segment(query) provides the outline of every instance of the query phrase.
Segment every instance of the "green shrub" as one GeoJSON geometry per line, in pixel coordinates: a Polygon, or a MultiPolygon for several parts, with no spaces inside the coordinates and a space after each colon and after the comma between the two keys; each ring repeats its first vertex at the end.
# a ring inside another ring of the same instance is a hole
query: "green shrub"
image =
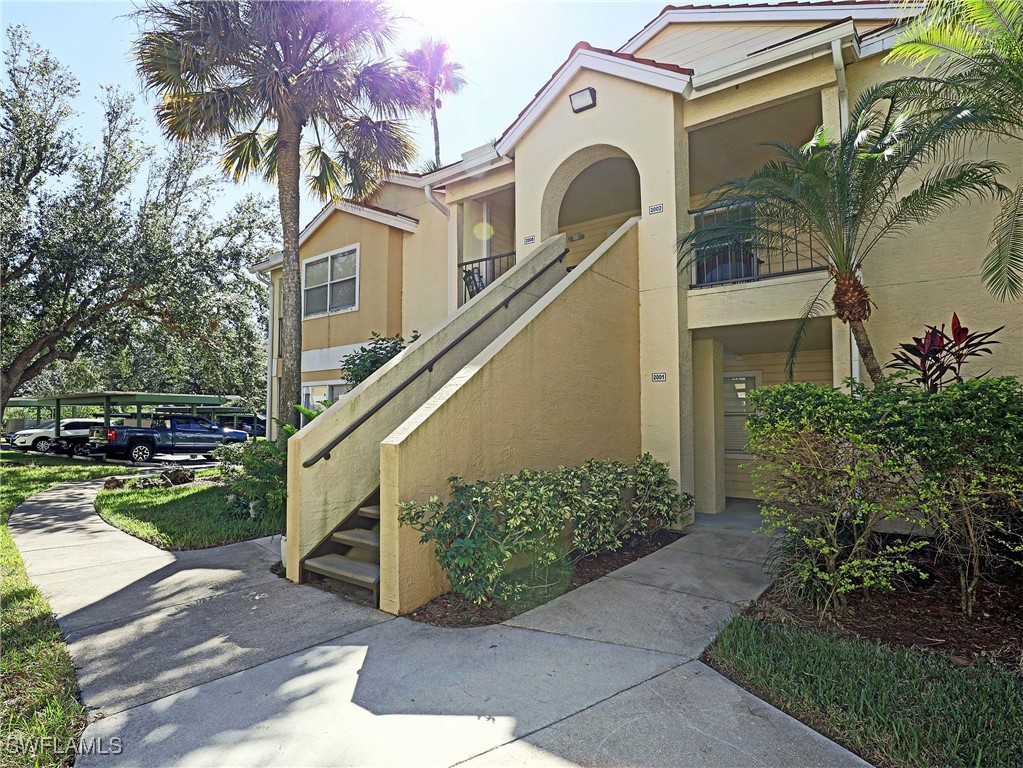
{"type": "Polygon", "coordinates": [[[756,491],[764,499],[768,530],[799,532],[781,539],[773,568],[782,588],[814,596],[823,611],[856,586],[889,589],[893,576],[909,569],[905,555],[920,543],[882,546],[875,534],[877,524],[887,516],[927,526],[932,539],[959,569],[964,613],[972,614],[979,582],[997,566],[1021,561],[1023,465],[1023,384],[1010,376],[951,383],[936,393],[913,387],[894,376],[872,388],[850,381],[850,394],[826,387],[801,383],[759,389],[750,395],[754,413],[748,420],[756,491]]]}
{"type": "Polygon", "coordinates": [[[285,528],[287,491],[286,468],[287,452],[278,447],[275,442],[263,440],[232,444],[226,444],[216,449],[213,455],[221,464],[220,470],[223,480],[240,499],[242,508],[255,518],[265,518],[278,523],[279,531],[285,528]]]}
{"type": "Polygon", "coordinates": [[[1023,527],[1023,384],[1013,377],[994,377],[952,384],[933,394],[917,391],[910,393],[902,404],[900,424],[891,429],[890,440],[912,457],[921,470],[921,506],[941,552],[955,562],[959,573],[962,611],[972,617],[980,584],[993,570],[1006,565],[1023,565],[1020,545],[1023,527]]]}
{"type": "Polygon", "coordinates": [[[399,521],[421,532],[423,543],[432,543],[439,563],[449,578],[452,590],[478,603],[489,599],[524,600],[531,591],[547,594],[567,584],[566,573],[570,573],[569,556],[573,551],[579,556],[618,550],[629,538],[680,522],[681,515],[693,505],[692,495],[679,493],[665,465],[644,454],[630,467],[619,462],[588,461],[580,467],[564,468],[552,472],[529,470],[470,485],[457,476],[449,479],[452,500],[445,505],[435,496],[426,503],[402,502],[399,521]]]}
{"type": "Polygon", "coordinates": [[[372,331],[371,340],[353,352],[343,357],[340,362],[340,368],[345,374],[345,380],[353,387],[363,382],[386,363],[419,338],[420,334],[414,330],[412,337],[408,342],[399,334],[392,337],[386,337],[372,331]]]}
{"type": "Polygon", "coordinates": [[[777,586],[783,591],[813,603],[821,613],[846,602],[846,595],[856,589],[892,591],[895,577],[913,570],[906,557],[927,543],[921,540],[896,544],[878,544],[877,526],[888,517],[910,518],[915,502],[912,480],[904,464],[889,457],[883,448],[860,437],[806,428],[796,430],[774,427],[753,433],[750,450],[759,461],[752,469],[754,484],[762,499],[763,531],[771,535],[783,532],[770,563],[777,586]]]}

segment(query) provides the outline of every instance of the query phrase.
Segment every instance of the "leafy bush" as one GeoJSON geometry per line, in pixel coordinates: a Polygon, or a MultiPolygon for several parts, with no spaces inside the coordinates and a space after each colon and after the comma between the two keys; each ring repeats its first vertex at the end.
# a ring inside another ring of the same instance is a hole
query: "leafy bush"
{"type": "MultiPolygon", "coordinates": [[[[243,443],[223,444],[214,451],[213,457],[221,463],[220,471],[222,479],[239,498],[239,509],[255,519],[266,517],[275,522],[278,529],[283,532],[286,526],[287,480],[287,450],[279,447],[276,442],[257,440],[243,443]]],[[[295,427],[278,419],[277,424],[282,435],[287,439],[298,431],[295,427]]],[[[314,419],[323,411],[306,408],[296,404],[295,409],[309,421],[314,419]]],[[[319,403],[326,408],[332,406],[334,401],[324,400],[319,403]]]]}
{"type": "Polygon", "coordinates": [[[1023,564],[1020,546],[1023,536],[1023,383],[1012,377],[993,377],[949,385],[934,395],[919,391],[910,392],[902,403],[900,424],[891,426],[889,439],[914,460],[920,471],[921,506],[941,552],[955,562],[959,573],[962,610],[968,616],[972,615],[981,581],[997,567],[1023,564]]]}
{"type": "Polygon", "coordinates": [[[964,613],[971,616],[980,580],[1003,564],[1019,563],[1023,520],[1019,505],[1023,497],[1023,384],[1013,377],[947,383],[937,393],[907,385],[897,378],[885,380],[872,388],[850,381],[850,395],[831,388],[802,383],[757,389],[750,397],[755,412],[748,420],[757,492],[766,500],[767,529],[799,532],[783,538],[773,566],[781,588],[814,596],[823,611],[856,586],[889,589],[894,576],[909,569],[905,556],[921,543],[884,546],[875,535],[877,524],[887,516],[927,526],[931,538],[959,568],[964,613]]]}
{"type": "Polygon", "coordinates": [[[421,532],[423,543],[433,543],[437,559],[450,581],[452,590],[478,603],[491,599],[518,600],[531,590],[547,592],[566,583],[571,552],[579,556],[618,550],[628,539],[680,521],[682,513],[692,507],[692,495],[679,493],[666,465],[645,454],[630,467],[620,462],[590,460],[581,466],[549,472],[529,470],[470,485],[457,477],[449,478],[452,500],[445,505],[435,496],[425,503],[402,502],[399,521],[421,532]]]}
{"type": "Polygon", "coordinates": [[[408,342],[399,334],[392,337],[385,337],[376,332],[372,332],[370,341],[355,351],[343,357],[340,362],[340,368],[345,374],[346,381],[353,387],[363,382],[386,363],[419,338],[420,334],[414,331],[412,337],[408,342]]]}
{"type": "Polygon", "coordinates": [[[877,526],[890,516],[909,518],[915,502],[911,478],[903,463],[891,459],[881,447],[857,435],[828,432],[807,428],[796,430],[769,428],[751,433],[751,450],[760,461],[751,471],[762,500],[763,530],[769,534],[784,533],[770,563],[780,589],[810,601],[823,613],[836,604],[845,605],[847,593],[857,589],[893,590],[893,578],[913,570],[906,555],[926,544],[922,541],[880,545],[877,536],[877,526]]]}
{"type": "Polygon", "coordinates": [[[274,441],[258,440],[243,443],[225,444],[216,449],[213,455],[221,464],[221,475],[224,481],[242,502],[242,506],[254,518],[268,518],[279,523],[279,531],[285,528],[287,491],[286,468],[287,452],[278,447],[274,441]]]}

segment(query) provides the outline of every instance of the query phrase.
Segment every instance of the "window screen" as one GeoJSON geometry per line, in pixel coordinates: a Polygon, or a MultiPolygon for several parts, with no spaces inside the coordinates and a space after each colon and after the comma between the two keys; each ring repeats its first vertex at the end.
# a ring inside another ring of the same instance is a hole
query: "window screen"
{"type": "Polygon", "coordinates": [[[729,375],[724,376],[724,448],[726,453],[745,453],[747,449],[748,435],[745,425],[746,416],[750,413],[747,396],[757,385],[757,377],[753,374],[729,375]]]}

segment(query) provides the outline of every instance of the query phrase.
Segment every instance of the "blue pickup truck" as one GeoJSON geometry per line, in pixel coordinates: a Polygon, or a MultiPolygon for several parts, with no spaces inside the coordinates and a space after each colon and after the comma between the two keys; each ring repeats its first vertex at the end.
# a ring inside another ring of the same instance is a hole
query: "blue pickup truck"
{"type": "Polygon", "coordinates": [[[185,415],[157,416],[150,427],[133,427],[129,426],[93,427],[90,431],[89,446],[91,454],[117,458],[127,458],[134,462],[148,462],[156,453],[199,454],[208,456],[223,443],[243,442],[249,438],[245,431],[219,426],[201,417],[185,415]]]}

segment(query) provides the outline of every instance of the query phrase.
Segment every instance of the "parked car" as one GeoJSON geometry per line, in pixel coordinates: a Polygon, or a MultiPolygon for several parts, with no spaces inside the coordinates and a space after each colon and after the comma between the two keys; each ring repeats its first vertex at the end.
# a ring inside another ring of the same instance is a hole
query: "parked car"
{"type": "Polygon", "coordinates": [[[109,457],[127,457],[133,462],[147,462],[157,453],[199,454],[208,456],[223,443],[244,442],[249,437],[244,431],[221,427],[203,418],[184,415],[157,417],[152,427],[94,427],[90,430],[89,449],[90,454],[102,454],[109,457]]]}
{"type": "Polygon", "coordinates": [[[265,418],[260,416],[256,416],[254,420],[252,416],[242,416],[237,419],[237,427],[235,427],[233,418],[223,418],[219,421],[221,426],[243,430],[252,438],[254,429],[256,437],[264,437],[266,433],[265,424],[265,418]]]}
{"type": "Polygon", "coordinates": [[[104,423],[102,419],[90,419],[74,418],[60,420],[60,437],[56,437],[55,421],[44,422],[37,427],[21,430],[8,436],[8,440],[15,448],[47,453],[57,450],[63,451],[70,455],[89,455],[88,445],[91,429],[98,426],[102,428],[104,423]]]}

